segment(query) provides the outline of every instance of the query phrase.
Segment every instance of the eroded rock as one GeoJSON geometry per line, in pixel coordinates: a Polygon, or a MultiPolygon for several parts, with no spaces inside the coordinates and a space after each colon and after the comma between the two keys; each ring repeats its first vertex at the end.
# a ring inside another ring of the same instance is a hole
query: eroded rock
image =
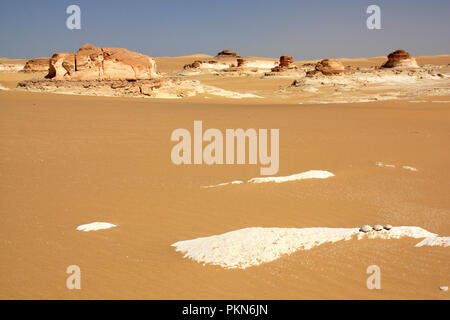
{"type": "Polygon", "coordinates": [[[380,67],[385,68],[419,68],[415,58],[413,57],[407,52],[403,50],[396,50],[387,56],[388,60],[380,67]]]}
{"type": "Polygon", "coordinates": [[[334,75],[342,73],[345,71],[345,66],[340,61],[335,59],[327,58],[317,63],[315,67],[315,71],[321,72],[322,74],[327,75],[334,75]]]}
{"type": "Polygon", "coordinates": [[[237,53],[231,50],[224,50],[220,52],[216,55],[216,58],[223,57],[240,57],[237,53]]]}
{"type": "Polygon", "coordinates": [[[47,78],[51,79],[82,80],[138,80],[151,79],[157,77],[156,64],[154,60],[149,56],[122,48],[107,48],[97,47],[89,44],[85,44],[80,48],[76,54],[68,53],[55,53],[50,60],[50,69],[47,78]]]}
{"type": "Polygon", "coordinates": [[[48,72],[49,68],[49,58],[34,58],[36,59],[31,59],[27,61],[22,71],[25,72],[48,72]]]}

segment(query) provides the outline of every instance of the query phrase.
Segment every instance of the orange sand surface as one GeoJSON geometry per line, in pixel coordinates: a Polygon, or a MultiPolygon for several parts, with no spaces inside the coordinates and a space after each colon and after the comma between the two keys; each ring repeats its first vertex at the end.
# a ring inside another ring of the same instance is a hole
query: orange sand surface
{"type": "MultiPolygon", "coordinates": [[[[178,241],[219,234],[248,227],[358,227],[364,224],[382,224],[418,226],[443,236],[450,236],[450,105],[448,96],[433,97],[445,103],[396,101],[346,104],[300,105],[295,101],[212,98],[197,97],[175,100],[97,97],[0,90],[0,299],[368,299],[449,299],[449,293],[438,289],[450,284],[450,252],[448,247],[414,247],[418,239],[342,241],[295,253],[256,267],[230,270],[201,264],[185,258],[170,245],[178,241]],[[279,184],[237,185],[208,189],[199,187],[235,180],[245,180],[259,175],[259,165],[174,165],[169,155],[175,143],[170,141],[171,132],[179,127],[192,130],[193,120],[202,120],[204,128],[244,128],[280,128],[280,176],[316,169],[332,171],[336,177],[323,180],[306,180],[279,184]],[[80,265],[82,290],[67,290],[68,265],[80,265]],[[381,270],[381,290],[367,290],[368,265],[378,265],[381,270]],[[75,227],[95,221],[104,221],[118,225],[113,229],[87,232],[77,231],[75,227]],[[378,161],[395,164],[396,168],[376,167],[378,161]],[[417,172],[402,169],[403,164],[417,168],[417,172]]],[[[224,89],[246,92],[256,85],[264,89],[290,84],[290,79],[252,80],[210,77],[203,80],[224,89]]],[[[198,57],[157,58],[159,71],[173,73],[198,57]]],[[[12,89],[22,80],[43,75],[0,72],[0,83],[12,89]]],[[[377,65],[386,58],[343,59],[353,66],[377,65]]],[[[417,57],[419,63],[449,64],[449,56],[417,57]]]]}

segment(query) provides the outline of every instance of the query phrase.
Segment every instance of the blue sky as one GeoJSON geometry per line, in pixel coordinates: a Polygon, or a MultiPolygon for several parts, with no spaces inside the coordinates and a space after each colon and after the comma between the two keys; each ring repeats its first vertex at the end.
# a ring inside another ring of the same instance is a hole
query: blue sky
{"type": "Polygon", "coordinates": [[[269,1],[265,0],[176,0],[158,1],[146,0],[110,1],[96,0],[75,1],[55,0],[16,0],[2,3],[0,11],[0,57],[19,58],[44,57],[57,52],[75,52],[83,43],[112,47],[123,47],[153,56],[173,56],[203,53],[214,55],[223,49],[231,49],[244,56],[278,57],[283,54],[292,54],[296,60],[331,57],[364,57],[385,55],[396,49],[404,49],[415,55],[450,54],[450,0],[374,0],[370,1],[360,0],[269,1]],[[81,30],[67,30],[66,25],[66,7],[75,3],[81,7],[81,30]],[[371,3],[381,7],[381,30],[368,30],[366,26],[366,9],[371,3]]]}

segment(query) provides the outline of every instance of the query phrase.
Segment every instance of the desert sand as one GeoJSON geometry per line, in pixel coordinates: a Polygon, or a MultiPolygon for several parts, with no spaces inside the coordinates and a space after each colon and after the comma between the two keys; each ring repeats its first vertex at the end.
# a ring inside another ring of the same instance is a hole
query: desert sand
{"type": "MultiPolygon", "coordinates": [[[[358,228],[363,225],[417,226],[442,237],[450,236],[450,150],[447,145],[450,138],[450,89],[448,78],[434,78],[407,84],[401,81],[378,86],[366,92],[359,88],[344,93],[344,100],[332,95],[337,87],[319,87],[320,94],[299,89],[314,86],[292,87],[293,78],[218,75],[205,73],[180,77],[229,92],[257,95],[261,98],[232,98],[227,94],[200,93],[180,99],[96,96],[15,90],[20,81],[43,78],[45,73],[25,73],[0,71],[0,83],[6,90],[0,90],[0,189],[0,298],[5,299],[449,299],[449,293],[438,288],[449,284],[450,250],[443,245],[415,246],[424,239],[353,239],[322,244],[309,250],[298,250],[269,262],[243,269],[227,269],[186,258],[171,245],[180,241],[212,236],[246,228],[358,228]],[[252,165],[175,166],[171,161],[171,132],[177,128],[192,128],[193,120],[202,120],[206,128],[280,128],[280,169],[277,176],[286,176],[311,170],[324,170],[332,173],[328,179],[306,179],[276,183],[232,183],[216,188],[201,188],[231,181],[246,181],[259,176],[259,167],[252,165]],[[381,290],[368,290],[366,268],[375,264],[381,268],[381,290]],[[67,290],[68,265],[80,265],[82,290],[67,290]],[[76,228],[96,222],[111,224],[113,228],[84,232],[76,228]]],[[[154,58],[160,72],[170,77],[179,74],[185,65],[211,56],[195,56],[154,58]]],[[[418,65],[434,65],[437,73],[449,74],[450,55],[416,57],[418,65]]],[[[371,68],[382,65],[387,57],[339,59],[345,66],[371,68]]],[[[318,61],[296,61],[294,65],[299,66],[318,61]]]]}

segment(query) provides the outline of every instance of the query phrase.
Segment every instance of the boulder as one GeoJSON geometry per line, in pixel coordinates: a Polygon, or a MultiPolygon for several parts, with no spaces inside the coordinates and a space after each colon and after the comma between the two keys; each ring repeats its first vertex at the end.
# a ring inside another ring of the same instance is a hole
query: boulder
{"type": "Polygon", "coordinates": [[[372,228],[376,231],[382,231],[383,230],[383,226],[378,224],[376,225],[372,228]]]}
{"type": "Polygon", "coordinates": [[[372,227],[368,225],[363,225],[360,229],[359,231],[362,232],[366,233],[372,231],[372,227]]]}
{"type": "Polygon", "coordinates": [[[293,57],[289,55],[284,55],[280,57],[280,61],[279,66],[287,68],[292,67],[292,65],[294,62],[293,57]]]}
{"type": "Polygon", "coordinates": [[[387,56],[388,60],[380,67],[383,68],[419,68],[415,58],[413,57],[407,52],[403,50],[396,50],[387,56]]]}
{"type": "Polygon", "coordinates": [[[31,59],[27,61],[23,69],[23,72],[48,72],[49,68],[49,59],[47,58],[34,58],[36,59],[31,59]]]}
{"type": "Polygon", "coordinates": [[[156,68],[156,63],[151,57],[122,48],[108,48],[98,47],[88,44],[84,44],[73,57],[71,53],[58,53],[52,56],[50,63],[52,65],[47,78],[56,79],[79,80],[136,80],[151,79],[157,77],[156,68]]]}
{"type": "Polygon", "coordinates": [[[317,63],[315,67],[315,70],[320,72],[325,75],[332,75],[339,74],[345,71],[345,68],[341,61],[335,59],[327,58],[317,63]]]}
{"type": "Polygon", "coordinates": [[[194,62],[190,64],[187,64],[182,68],[186,70],[188,69],[191,69],[200,68],[200,66],[201,66],[203,62],[199,60],[198,60],[194,61],[194,62]]]}
{"type": "Polygon", "coordinates": [[[279,65],[271,69],[272,72],[280,72],[296,69],[298,68],[293,64],[294,62],[293,57],[289,55],[284,55],[280,57],[279,61],[279,65]]]}
{"type": "Polygon", "coordinates": [[[229,50],[224,50],[220,52],[219,52],[216,57],[241,57],[238,54],[233,51],[229,50]]]}

